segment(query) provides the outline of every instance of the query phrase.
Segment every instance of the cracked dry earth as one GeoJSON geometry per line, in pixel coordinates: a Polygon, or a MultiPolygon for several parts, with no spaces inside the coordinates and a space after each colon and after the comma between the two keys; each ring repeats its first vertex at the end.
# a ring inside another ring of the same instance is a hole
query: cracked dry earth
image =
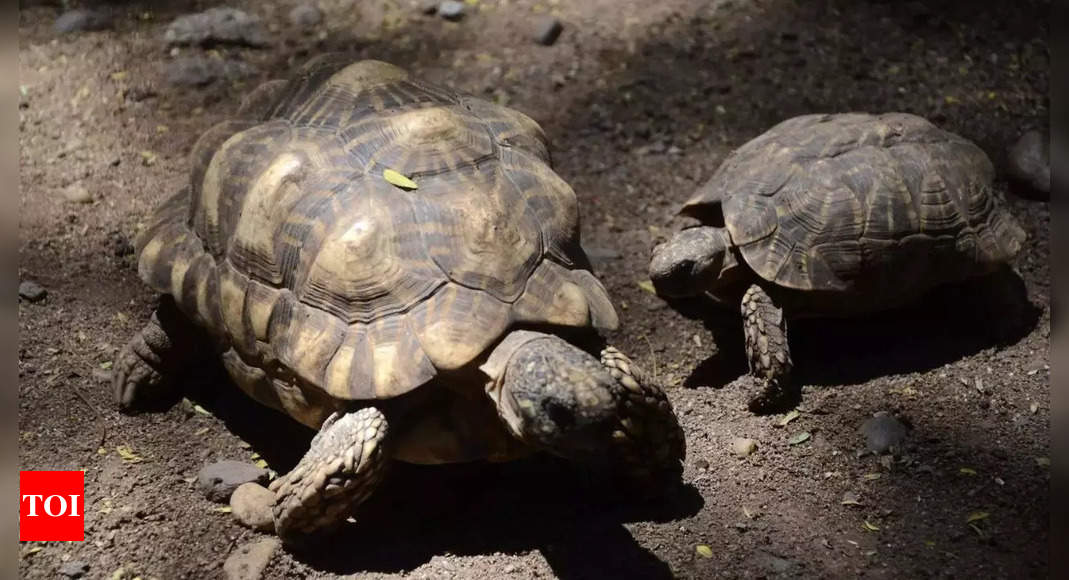
{"type": "Polygon", "coordinates": [[[131,418],[115,412],[107,382],[116,350],[147,320],[155,300],[133,271],[130,240],[152,208],[186,179],[191,145],[200,133],[235,110],[243,92],[327,49],[381,59],[524,111],[545,126],[558,172],[575,187],[581,206],[583,239],[623,321],[610,339],[664,381],[686,431],[688,449],[683,490],[658,506],[606,503],[559,464],[544,457],[510,464],[398,469],[361,519],[311,556],[266,550],[264,578],[457,578],[1046,577],[1048,568],[1050,271],[1047,204],[1007,194],[1007,203],[1030,237],[1013,264],[1020,278],[1005,281],[1023,307],[1013,315],[984,300],[981,281],[941,290],[910,309],[859,320],[810,322],[792,327],[794,355],[805,390],[797,418],[752,415],[745,410],[747,383],[738,322],[701,304],[672,309],[642,288],[650,248],[669,234],[673,212],[733,149],[786,117],[813,112],[900,110],[919,114],[978,143],[1003,170],[1006,149],[1023,130],[1048,124],[1047,2],[1034,2],[883,2],[875,0],[665,0],[660,2],[483,0],[468,3],[459,22],[425,14],[415,2],[322,0],[320,24],[301,28],[288,16],[296,2],[233,2],[263,21],[270,44],[261,48],[167,49],[164,28],[176,17],[210,8],[211,2],[117,2],[111,29],[59,35],[53,28],[59,3],[24,2],[19,17],[21,278],[39,283],[48,295],[19,306],[20,468],[86,470],[86,542],[21,544],[20,576],[52,579],[66,565],[85,563],[90,578],[223,578],[226,557],[262,538],[205,499],[192,482],[201,466],[224,458],[254,462],[253,453],[281,472],[293,465],[311,435],[243,399],[215,369],[204,369],[188,385],[196,403],[131,418]],[[901,416],[911,429],[895,456],[863,454],[862,422],[880,410],[901,416]],[[164,67],[172,60],[195,55],[229,61],[215,81],[195,86],[170,84],[164,67]],[[565,24],[552,47],[533,42],[533,23],[548,10],[565,24]],[[732,451],[736,438],[753,439],[757,450],[741,459],[732,451]]]}

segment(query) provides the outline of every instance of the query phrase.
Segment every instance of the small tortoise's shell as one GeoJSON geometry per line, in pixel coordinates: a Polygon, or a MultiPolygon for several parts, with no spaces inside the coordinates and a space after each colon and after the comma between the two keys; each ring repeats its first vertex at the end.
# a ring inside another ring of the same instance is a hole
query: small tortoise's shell
{"type": "Polygon", "coordinates": [[[998,205],[993,190],[993,167],[984,152],[966,139],[942,130],[919,116],[901,113],[877,114],[852,113],[832,115],[805,115],[786,120],[734,151],[680,212],[698,218],[721,220],[749,266],[761,277],[789,289],[844,292],[938,284],[980,273],[1014,256],[1026,237],[1014,218],[998,205]]]}
{"type": "Polygon", "coordinates": [[[573,190],[552,171],[544,135],[536,123],[518,112],[413,79],[402,69],[378,61],[346,62],[332,55],[313,59],[292,81],[271,81],[251,93],[235,119],[212,128],[196,143],[190,188],[166,203],[138,240],[140,274],[155,290],[173,295],[184,312],[223,339],[227,348],[224,360],[232,374],[247,375],[256,399],[282,398],[280,406],[297,416],[330,401],[394,397],[424,384],[442,370],[468,365],[516,323],[615,328],[616,314],[603,286],[593,277],[578,242],[578,208],[573,190]],[[417,189],[402,188],[383,177],[391,169],[415,181],[417,189]]]}

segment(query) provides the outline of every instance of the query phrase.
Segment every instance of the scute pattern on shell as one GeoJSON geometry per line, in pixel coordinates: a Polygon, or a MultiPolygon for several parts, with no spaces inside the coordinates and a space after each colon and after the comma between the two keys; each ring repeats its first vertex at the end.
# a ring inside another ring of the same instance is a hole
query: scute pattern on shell
{"type": "Polygon", "coordinates": [[[718,208],[730,235],[750,267],[763,278],[791,289],[845,292],[870,288],[898,287],[923,280],[927,285],[960,279],[966,272],[979,273],[1009,259],[1020,249],[1026,234],[1007,212],[997,204],[992,188],[994,169],[985,153],[966,139],[940,129],[921,117],[903,113],[871,114],[849,113],[832,115],[805,115],[786,120],[735,150],[681,211],[698,217],[718,208]]]}
{"type": "Polygon", "coordinates": [[[245,98],[237,117],[206,132],[194,147],[190,186],[164,204],[137,241],[140,275],[156,290],[174,295],[182,310],[221,338],[230,350],[224,359],[253,396],[314,425],[330,399],[370,399],[400,395],[430,380],[439,369],[454,369],[470,363],[516,322],[615,328],[617,317],[605,289],[588,270],[589,264],[578,243],[578,210],[574,192],[551,168],[545,137],[538,125],[521,113],[410,78],[404,70],[375,60],[352,63],[333,54],[311,60],[291,81],[268,81],[245,98]],[[397,171],[418,182],[418,189],[406,192],[382,178],[385,168],[397,171]]]}

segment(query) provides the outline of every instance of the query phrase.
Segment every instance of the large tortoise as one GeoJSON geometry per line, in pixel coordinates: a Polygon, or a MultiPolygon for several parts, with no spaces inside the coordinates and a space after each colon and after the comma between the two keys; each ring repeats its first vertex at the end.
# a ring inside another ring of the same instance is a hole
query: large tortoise
{"type": "Polygon", "coordinates": [[[798,395],[789,388],[792,363],[788,348],[786,318],[848,316],[898,307],[937,286],[992,272],[1015,256],[1026,237],[1022,228],[998,202],[993,186],[994,170],[986,154],[974,144],[913,114],[808,114],[783,121],[734,151],[679,212],[701,224],[676,233],[669,241],[654,248],[648,272],[659,295],[678,298],[705,294],[721,303],[741,306],[747,356],[752,374],[765,388],[749,402],[752,410],[775,410],[798,395]]]}
{"type": "Polygon", "coordinates": [[[540,449],[619,478],[620,488],[654,492],[681,474],[685,445],[680,427],[664,392],[620,352],[601,343],[597,329],[614,329],[619,321],[606,290],[592,274],[579,242],[578,209],[574,191],[552,170],[544,133],[534,121],[518,112],[412,78],[400,68],[379,61],[350,62],[335,54],[310,60],[293,79],[267,82],[248,96],[234,119],[211,128],[195,144],[190,184],[163,205],[136,241],[139,275],[164,297],[148,325],[124,348],[116,368],[114,388],[121,409],[134,410],[176,394],[176,378],[199,349],[219,357],[238,386],[253,398],[319,431],[299,465],[273,482],[275,531],[288,543],[306,539],[342,523],[381,479],[389,458],[423,464],[512,458],[540,449]]]}

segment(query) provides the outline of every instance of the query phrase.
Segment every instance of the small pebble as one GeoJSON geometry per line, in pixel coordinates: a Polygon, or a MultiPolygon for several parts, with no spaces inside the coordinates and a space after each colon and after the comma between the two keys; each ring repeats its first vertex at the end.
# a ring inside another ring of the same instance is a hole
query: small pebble
{"type": "Polygon", "coordinates": [[[740,458],[744,458],[753,454],[758,448],[757,442],[752,439],[746,438],[736,438],[733,440],[732,447],[733,453],[740,458]]]}
{"type": "Polygon", "coordinates": [[[445,0],[440,3],[437,9],[438,15],[447,20],[453,21],[457,21],[463,18],[465,11],[465,7],[464,3],[454,0],[445,0]]]}
{"type": "Polygon", "coordinates": [[[1051,173],[1049,159],[1049,136],[1038,130],[1030,130],[1022,135],[1008,151],[1008,172],[1011,177],[1029,190],[1025,195],[1038,199],[1049,200],[1051,184],[1051,173]]]}
{"type": "Polygon", "coordinates": [[[198,474],[198,486],[209,500],[219,503],[227,503],[235,490],[244,483],[254,482],[265,484],[268,479],[267,471],[251,464],[238,461],[226,460],[204,466],[198,474]]]}
{"type": "Polygon", "coordinates": [[[80,561],[70,561],[61,566],[58,571],[60,574],[69,578],[75,579],[84,577],[90,569],[90,567],[87,563],[80,561]]]}
{"type": "Polygon", "coordinates": [[[47,296],[47,291],[37,283],[31,280],[25,280],[20,283],[18,291],[20,297],[31,302],[37,302],[43,299],[47,296]]]}
{"type": "Polygon", "coordinates": [[[289,13],[289,20],[295,26],[307,28],[313,27],[321,23],[323,19],[323,14],[319,8],[313,3],[301,3],[294,7],[289,13]]]}
{"type": "Polygon", "coordinates": [[[535,26],[534,39],[540,44],[546,46],[551,46],[557,41],[564,27],[559,20],[552,16],[545,15],[537,19],[535,26]]]}
{"type": "Polygon", "coordinates": [[[907,426],[887,412],[879,411],[863,423],[861,430],[866,438],[866,448],[871,452],[877,454],[885,453],[900,445],[905,438],[908,432],[907,426]]]}
{"type": "Polygon", "coordinates": [[[250,482],[241,485],[231,494],[230,503],[232,514],[241,524],[261,532],[274,532],[274,521],[272,513],[272,509],[275,499],[274,493],[259,484],[250,482]]]}
{"type": "Polygon", "coordinates": [[[278,538],[266,538],[243,545],[234,550],[227,558],[223,565],[224,576],[228,580],[257,580],[261,577],[281,543],[278,538]]]}
{"type": "Polygon", "coordinates": [[[66,12],[58,17],[54,24],[54,30],[62,34],[85,31],[97,31],[112,28],[114,21],[110,12],[100,10],[76,9],[66,12]]]}
{"type": "Polygon", "coordinates": [[[74,203],[90,203],[93,199],[91,194],[85,186],[79,183],[76,183],[69,186],[63,190],[63,195],[67,201],[74,203]]]}

